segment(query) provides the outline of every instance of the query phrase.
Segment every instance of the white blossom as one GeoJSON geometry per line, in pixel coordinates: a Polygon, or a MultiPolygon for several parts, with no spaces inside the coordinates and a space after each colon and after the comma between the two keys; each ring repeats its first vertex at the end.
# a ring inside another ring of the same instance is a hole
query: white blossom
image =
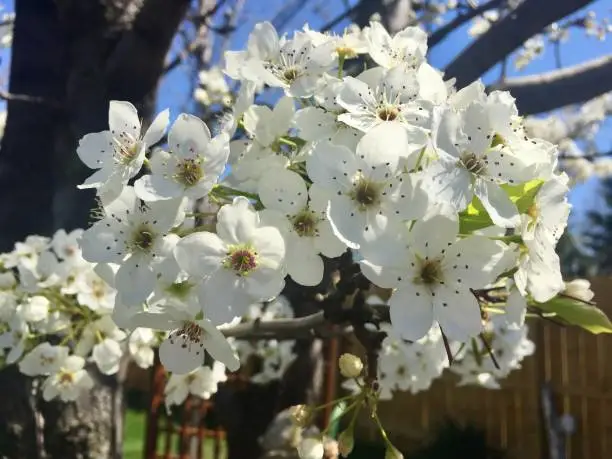
{"type": "Polygon", "coordinates": [[[75,355],[71,355],[65,359],[59,369],[45,380],[43,384],[43,397],[47,402],[57,397],[64,401],[75,401],[79,396],[93,387],[93,381],[85,369],[84,370],[85,361],[82,357],[75,355]]]}
{"type": "Polygon", "coordinates": [[[374,284],[387,288],[396,288],[390,300],[391,323],[398,335],[409,340],[416,340],[425,335],[436,321],[448,337],[460,341],[465,341],[482,330],[480,307],[470,289],[482,288],[494,280],[499,273],[496,265],[501,259],[504,249],[502,244],[481,236],[471,236],[457,241],[458,222],[442,215],[436,215],[424,220],[417,221],[408,235],[393,231],[362,247],[362,271],[374,284]]]}
{"type": "Polygon", "coordinates": [[[280,293],[284,285],[284,269],[285,245],[281,234],[275,227],[261,225],[258,213],[254,211],[246,198],[236,197],[232,204],[223,206],[218,213],[216,229],[217,233],[197,232],[183,238],[176,246],[174,254],[179,265],[184,271],[198,279],[204,279],[201,289],[201,301],[205,316],[216,324],[220,324],[231,321],[235,316],[240,316],[252,302],[271,299],[280,293]]]}
{"type": "Polygon", "coordinates": [[[82,184],[79,188],[99,188],[99,193],[109,202],[119,195],[123,186],[140,171],[145,159],[145,153],[149,147],[161,140],[166,130],[169,119],[169,111],[165,110],[157,116],[143,135],[141,133],[141,124],[136,109],[131,103],[122,101],[111,101],[109,108],[109,131],[88,134],[80,140],[77,154],[86,166],[98,170],[82,184]]]}
{"type": "Polygon", "coordinates": [[[134,189],[138,197],[146,201],[154,201],[185,197],[197,199],[207,195],[215,184],[225,168],[229,153],[229,136],[223,132],[213,138],[206,124],[201,120],[193,115],[181,114],[170,129],[168,136],[169,153],[162,150],[157,151],[150,162],[151,173],[140,178],[134,185],[134,189]]]}

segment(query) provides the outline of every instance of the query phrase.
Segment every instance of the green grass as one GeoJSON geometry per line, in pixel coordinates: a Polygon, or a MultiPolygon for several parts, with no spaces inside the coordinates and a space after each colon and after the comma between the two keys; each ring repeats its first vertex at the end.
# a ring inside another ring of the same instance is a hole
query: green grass
{"type": "Polygon", "coordinates": [[[138,411],[128,410],[126,414],[124,430],[124,459],[142,459],[143,453],[146,417],[146,413],[143,411],[138,411]]]}

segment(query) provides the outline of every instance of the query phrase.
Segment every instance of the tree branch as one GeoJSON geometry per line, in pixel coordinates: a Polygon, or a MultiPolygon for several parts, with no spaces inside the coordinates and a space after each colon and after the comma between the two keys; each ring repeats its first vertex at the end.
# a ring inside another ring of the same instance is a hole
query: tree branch
{"type": "Polygon", "coordinates": [[[447,36],[465,23],[491,9],[497,8],[506,0],[489,0],[489,1],[479,6],[468,9],[467,11],[459,14],[446,24],[440,27],[433,32],[428,39],[428,44],[429,48],[432,48],[444,40],[447,36]]]}
{"type": "Polygon", "coordinates": [[[539,33],[548,25],[591,3],[594,0],[525,0],[521,5],[490,28],[454,59],[445,70],[445,79],[456,78],[456,84],[458,88],[463,88],[483,75],[487,71],[506,56],[522,45],[527,39],[539,33]]]}
{"type": "Polygon", "coordinates": [[[320,328],[326,324],[323,310],[319,312],[303,317],[288,319],[275,319],[267,321],[263,321],[257,320],[253,322],[239,324],[221,330],[224,336],[240,339],[259,339],[268,338],[281,339],[286,336],[289,339],[295,339],[298,337],[303,337],[304,333],[313,336],[313,331],[320,328]]]}
{"type": "Polygon", "coordinates": [[[612,90],[612,54],[577,65],[537,75],[533,75],[511,79],[497,85],[492,86],[491,89],[507,90],[516,98],[519,111],[525,115],[549,111],[561,107],[586,101],[612,90]]]}
{"type": "Polygon", "coordinates": [[[569,160],[569,161],[577,159],[583,159],[589,161],[594,161],[598,159],[607,157],[612,156],[612,149],[607,151],[594,153],[593,154],[577,155],[573,156],[565,155],[559,155],[559,160],[569,160]]]}

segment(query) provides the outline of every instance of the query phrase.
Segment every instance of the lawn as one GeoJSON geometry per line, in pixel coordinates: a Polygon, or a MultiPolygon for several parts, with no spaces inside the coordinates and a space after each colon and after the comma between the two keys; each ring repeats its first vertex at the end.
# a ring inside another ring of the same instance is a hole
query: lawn
{"type": "Polygon", "coordinates": [[[128,410],[125,418],[124,435],[124,459],[142,459],[143,455],[144,437],[145,429],[146,413],[143,411],[128,410]]]}

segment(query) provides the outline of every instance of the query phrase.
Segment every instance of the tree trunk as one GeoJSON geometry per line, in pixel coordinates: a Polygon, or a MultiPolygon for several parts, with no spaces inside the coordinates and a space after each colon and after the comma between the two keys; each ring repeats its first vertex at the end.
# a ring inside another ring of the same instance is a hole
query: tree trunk
{"type": "MultiPolygon", "coordinates": [[[[17,0],[9,89],[10,94],[24,96],[9,100],[7,123],[0,151],[0,250],[6,251],[29,234],[51,235],[56,229],[86,227],[95,194],[75,189],[92,171],[82,166],[76,154],[77,142],[84,134],[108,129],[108,105],[112,99],[131,101],[138,109],[141,117],[148,120],[153,113],[157,84],[163,72],[166,53],[189,5],[189,0],[17,0]]],[[[91,370],[96,386],[75,403],[39,403],[32,393],[34,381],[19,374],[15,365],[0,371],[0,458],[117,458],[122,456],[122,382],[118,375],[108,377],[91,370]]]]}
{"type": "Polygon", "coordinates": [[[110,376],[101,375],[94,366],[90,367],[89,372],[94,380],[94,387],[72,404],[60,401],[45,402],[42,400],[41,379],[34,380],[19,373],[18,368],[13,365],[0,372],[0,387],[2,391],[0,406],[0,456],[4,459],[21,459],[25,458],[40,459],[65,458],[83,459],[92,458],[121,458],[122,446],[124,405],[122,387],[125,374],[125,364],[118,374],[110,376]]]}

